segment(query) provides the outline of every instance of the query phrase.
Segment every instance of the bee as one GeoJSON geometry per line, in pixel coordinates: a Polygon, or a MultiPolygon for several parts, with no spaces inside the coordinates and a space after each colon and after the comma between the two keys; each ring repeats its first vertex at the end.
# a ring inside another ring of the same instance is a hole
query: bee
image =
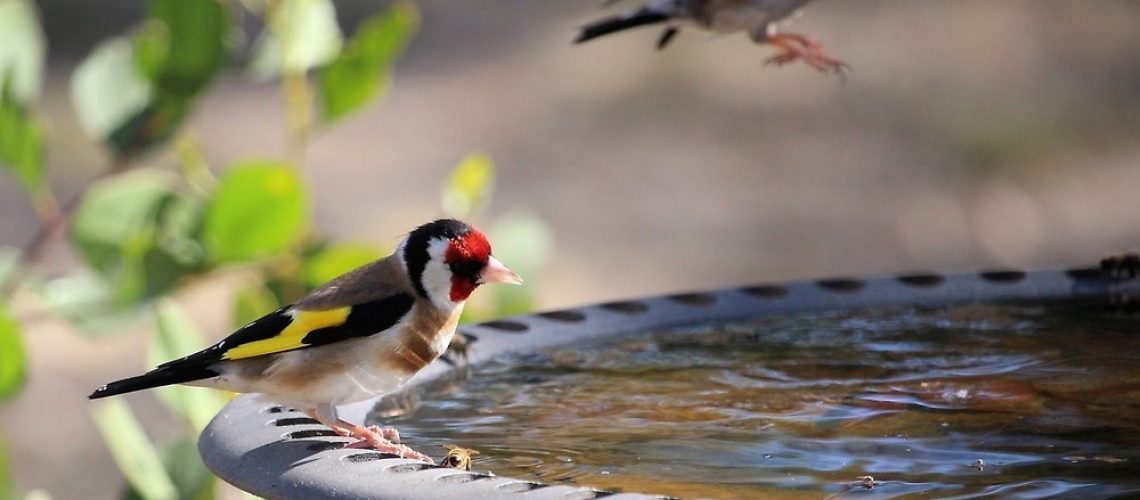
{"type": "Polygon", "coordinates": [[[447,455],[441,461],[441,466],[446,467],[469,471],[471,467],[471,457],[480,453],[477,450],[459,447],[455,445],[449,444],[443,447],[449,450],[447,455]]]}

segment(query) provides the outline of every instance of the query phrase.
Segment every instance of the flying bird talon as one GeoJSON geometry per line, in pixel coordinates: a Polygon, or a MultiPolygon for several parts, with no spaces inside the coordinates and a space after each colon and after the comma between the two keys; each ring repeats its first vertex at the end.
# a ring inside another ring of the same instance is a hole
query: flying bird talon
{"type": "Polygon", "coordinates": [[[781,53],[768,59],[765,64],[774,64],[778,66],[782,66],[800,59],[813,68],[825,74],[835,74],[845,77],[847,73],[851,71],[850,65],[827,54],[821,43],[812,38],[803,35],[791,33],[780,33],[768,37],[765,41],[781,49],[781,53]]]}

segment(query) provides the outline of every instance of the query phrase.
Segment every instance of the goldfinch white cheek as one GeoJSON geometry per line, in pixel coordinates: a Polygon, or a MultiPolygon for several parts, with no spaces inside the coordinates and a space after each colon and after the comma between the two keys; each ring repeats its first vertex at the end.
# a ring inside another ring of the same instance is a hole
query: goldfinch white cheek
{"type": "Polygon", "coordinates": [[[452,283],[452,274],[445,262],[445,258],[449,243],[446,239],[435,239],[430,242],[428,246],[429,259],[425,265],[422,277],[422,284],[432,302],[442,310],[449,310],[456,307],[456,303],[450,300],[452,283]]]}

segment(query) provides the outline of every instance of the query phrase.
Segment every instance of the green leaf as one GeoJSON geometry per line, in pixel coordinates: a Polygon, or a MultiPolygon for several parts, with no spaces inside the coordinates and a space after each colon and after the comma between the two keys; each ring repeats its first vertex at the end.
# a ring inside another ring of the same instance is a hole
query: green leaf
{"type": "Polygon", "coordinates": [[[101,181],[90,188],[76,211],[71,227],[72,239],[90,265],[115,286],[115,295],[119,304],[130,304],[168,291],[182,277],[200,268],[205,258],[204,252],[193,239],[201,213],[200,202],[173,190],[173,178],[165,172],[150,170],[137,170],[101,181]]]}
{"type": "Polygon", "coordinates": [[[243,326],[279,308],[281,304],[274,293],[262,283],[258,283],[252,286],[247,287],[238,292],[235,300],[233,312],[233,324],[236,329],[243,326]]]}
{"type": "Polygon", "coordinates": [[[384,256],[383,250],[371,245],[342,243],[327,246],[308,258],[304,264],[305,285],[314,288],[346,272],[378,259],[384,256]]]}
{"type": "Polygon", "coordinates": [[[365,20],[337,58],[321,70],[318,79],[320,100],[324,121],[331,122],[343,117],[382,97],[389,87],[391,70],[395,61],[403,52],[418,28],[420,14],[413,3],[400,3],[392,6],[386,13],[365,20]]]}
{"type": "MultiPolygon", "coordinates": [[[[163,464],[178,492],[178,499],[183,500],[211,500],[215,498],[213,489],[215,478],[206,467],[197,451],[197,447],[193,439],[183,437],[162,449],[163,464]]],[[[132,487],[122,496],[123,500],[145,500],[139,491],[132,487]]]]}
{"type": "Polygon", "coordinates": [[[0,307],[0,402],[10,399],[20,392],[24,384],[26,373],[26,358],[19,324],[8,312],[5,308],[0,307]]]}
{"type": "Polygon", "coordinates": [[[473,153],[465,157],[451,173],[443,189],[442,200],[444,211],[451,215],[459,217],[468,217],[478,210],[482,208],[490,196],[492,190],[494,178],[494,166],[492,160],[484,153],[473,153]]]}
{"type": "Polygon", "coordinates": [[[267,28],[255,44],[254,55],[249,67],[251,74],[260,79],[269,79],[284,72],[301,73],[326,63],[336,57],[342,47],[343,39],[336,17],[335,6],[331,0],[281,0],[270,4],[270,8],[266,15],[267,28]]]}
{"type": "Polygon", "coordinates": [[[39,97],[44,73],[45,46],[44,37],[35,5],[27,0],[0,0],[0,165],[8,169],[33,196],[43,189],[44,127],[34,113],[33,109],[39,97]]]}
{"type": "Polygon", "coordinates": [[[40,26],[40,20],[34,3],[28,0],[0,0],[0,94],[10,95],[18,104],[31,105],[38,100],[42,84],[46,49],[43,32],[40,26]]]}
{"type": "Polygon", "coordinates": [[[94,405],[91,411],[94,421],[119,468],[129,482],[144,500],[164,500],[177,498],[178,492],[163,466],[158,453],[129,408],[121,399],[111,399],[94,405]]]}
{"type": "Polygon", "coordinates": [[[146,309],[137,305],[124,305],[117,302],[114,288],[103,278],[89,271],[84,270],[48,282],[41,292],[44,301],[54,314],[65,318],[74,324],[80,332],[93,337],[104,337],[121,333],[127,331],[126,326],[141,319],[146,309]]]}
{"type": "Polygon", "coordinates": [[[0,166],[8,168],[32,196],[44,189],[43,165],[44,161],[43,128],[40,122],[26,106],[20,104],[5,90],[0,96],[0,166]]]}
{"type": "Polygon", "coordinates": [[[100,44],[75,72],[71,87],[73,100],[83,129],[92,139],[105,143],[119,156],[126,156],[143,151],[165,142],[184,121],[196,97],[212,80],[224,65],[228,57],[227,44],[229,25],[227,8],[216,0],[152,0],[148,21],[131,38],[117,37],[100,44]]]}
{"type": "Polygon", "coordinates": [[[154,90],[149,80],[144,76],[135,62],[132,41],[125,37],[115,37],[99,44],[94,50],[77,68],[71,81],[71,94],[80,125],[89,137],[99,142],[110,142],[115,132],[145,112],[154,99],[154,90]]]}
{"type": "MultiPolygon", "coordinates": [[[[158,303],[156,312],[157,334],[152,343],[148,355],[149,365],[152,366],[193,353],[205,346],[205,341],[184,311],[171,301],[163,300],[158,303]]],[[[169,409],[187,419],[192,428],[199,432],[205,428],[226,402],[221,393],[210,389],[175,385],[156,389],[156,395],[169,409]]]]}
{"type": "Polygon", "coordinates": [[[99,181],[88,190],[76,211],[71,224],[72,239],[92,267],[106,273],[112,271],[119,263],[125,248],[153,241],[159,215],[165,201],[173,192],[173,178],[165,172],[154,170],[137,170],[99,181]]]}
{"type": "Polygon", "coordinates": [[[286,163],[270,160],[249,160],[229,168],[221,178],[217,189],[207,206],[202,238],[212,258],[218,262],[241,261],[264,257],[286,249],[300,240],[306,228],[309,212],[309,199],[304,185],[297,171],[286,163]]]}
{"type": "Polygon", "coordinates": [[[217,0],[151,0],[148,25],[136,36],[137,60],[139,65],[162,94],[189,98],[198,94],[224,66],[228,58],[227,41],[229,26],[229,18],[226,6],[217,0]]]}
{"type": "Polygon", "coordinates": [[[13,247],[0,247],[0,283],[7,283],[10,277],[20,264],[22,252],[18,249],[13,247]]]}

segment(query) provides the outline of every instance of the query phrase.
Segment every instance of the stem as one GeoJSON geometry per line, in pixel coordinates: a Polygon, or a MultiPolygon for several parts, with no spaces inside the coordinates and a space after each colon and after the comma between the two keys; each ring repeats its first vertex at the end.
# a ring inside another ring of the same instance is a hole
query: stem
{"type": "Polygon", "coordinates": [[[303,168],[305,161],[305,153],[310,132],[311,124],[312,94],[307,75],[303,72],[284,70],[282,77],[282,90],[286,115],[287,141],[287,155],[297,166],[303,168]]]}
{"type": "Polygon", "coordinates": [[[50,225],[57,219],[61,217],[60,208],[57,200],[49,188],[45,185],[34,194],[31,201],[35,212],[41,225],[50,225]]]}
{"type": "Polygon", "coordinates": [[[40,227],[32,239],[22,248],[14,268],[5,281],[0,286],[0,302],[7,302],[32,268],[41,262],[54,242],[59,239],[83,197],[91,186],[100,180],[118,173],[128,168],[129,158],[116,156],[105,170],[82,186],[80,191],[59,208],[50,192],[36,203],[48,203],[44,200],[50,200],[51,216],[46,218],[42,213],[40,227]]]}

